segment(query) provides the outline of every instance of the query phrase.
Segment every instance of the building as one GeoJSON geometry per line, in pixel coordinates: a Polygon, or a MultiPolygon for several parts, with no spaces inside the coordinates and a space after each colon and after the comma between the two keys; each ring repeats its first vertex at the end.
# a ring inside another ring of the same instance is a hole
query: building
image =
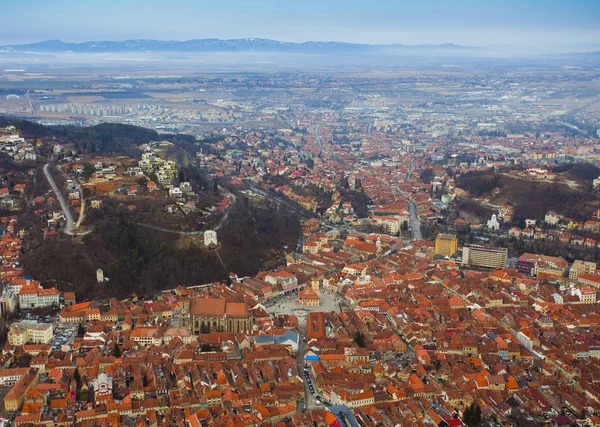
{"type": "Polygon", "coordinates": [[[266,276],[264,280],[268,283],[275,285],[281,285],[283,294],[288,294],[293,292],[297,290],[299,285],[296,276],[286,271],[281,271],[271,273],[266,276]]]}
{"type": "Polygon", "coordinates": [[[458,251],[458,240],[455,235],[445,234],[439,234],[436,238],[435,245],[435,254],[443,256],[450,256],[458,251]]]}
{"type": "Polygon", "coordinates": [[[591,286],[597,289],[600,289],[600,276],[592,274],[580,274],[578,278],[578,283],[582,285],[586,285],[591,286]]]}
{"type": "Polygon", "coordinates": [[[204,234],[204,245],[208,247],[212,245],[217,246],[218,244],[217,234],[216,231],[212,230],[206,230],[204,234]]]}
{"type": "Polygon", "coordinates": [[[515,265],[517,270],[524,274],[535,275],[543,274],[557,277],[561,277],[565,275],[567,271],[568,263],[564,258],[528,253],[524,253],[517,261],[515,265]]]}
{"type": "Polygon", "coordinates": [[[214,330],[219,331],[231,332],[235,333],[250,330],[252,325],[252,316],[246,303],[232,302],[227,301],[221,298],[209,298],[200,297],[185,301],[180,301],[181,309],[184,310],[188,317],[181,317],[182,326],[187,328],[192,334],[197,335],[201,333],[207,333],[214,330]]]}
{"type": "Polygon", "coordinates": [[[38,383],[39,375],[38,369],[34,368],[30,368],[27,373],[22,376],[7,393],[4,399],[4,411],[10,412],[19,410],[23,405],[26,396],[30,389],[34,387],[38,383]]]}
{"type": "Polygon", "coordinates": [[[597,266],[596,263],[580,260],[575,260],[570,269],[569,270],[569,279],[573,280],[577,280],[581,274],[595,274],[597,266]]]}
{"type": "Polygon", "coordinates": [[[53,324],[39,323],[28,321],[24,321],[12,324],[8,334],[8,343],[12,346],[18,346],[26,344],[27,342],[41,344],[47,344],[52,341],[53,333],[53,324]]]}
{"type": "Polygon", "coordinates": [[[4,316],[8,316],[8,315],[13,313],[17,310],[18,300],[18,293],[15,293],[10,287],[6,287],[2,290],[2,294],[0,296],[0,315],[4,316]]]}
{"type": "Polygon", "coordinates": [[[97,283],[101,283],[104,282],[104,274],[102,269],[97,269],[96,272],[96,277],[97,283]]]}
{"type": "Polygon", "coordinates": [[[266,335],[262,335],[253,337],[254,342],[257,347],[265,345],[286,345],[291,347],[292,354],[296,354],[298,350],[299,341],[300,341],[298,333],[292,330],[288,330],[282,334],[266,335]]]}
{"type": "Polygon", "coordinates": [[[320,225],[319,221],[314,218],[311,218],[305,222],[302,226],[302,231],[304,235],[308,236],[313,233],[319,229],[320,225]]]}
{"type": "Polygon", "coordinates": [[[89,383],[89,387],[94,391],[94,396],[97,402],[107,401],[111,401],[112,395],[113,385],[113,381],[112,377],[108,376],[106,373],[102,372],[98,376],[89,383]]]}
{"type": "Polygon", "coordinates": [[[305,306],[320,306],[320,298],[318,292],[316,292],[311,288],[306,288],[298,293],[298,301],[300,305],[305,306]]]}
{"type": "Polygon", "coordinates": [[[491,216],[491,219],[487,221],[487,228],[493,231],[498,231],[500,227],[500,225],[497,219],[496,213],[491,216]]]}
{"type": "Polygon", "coordinates": [[[407,219],[405,217],[398,215],[394,216],[373,216],[372,221],[377,225],[382,227],[386,234],[397,236],[402,228],[402,223],[407,223],[407,219]]]}
{"type": "Polygon", "coordinates": [[[164,332],[161,328],[157,327],[146,326],[142,326],[136,328],[131,332],[130,339],[140,345],[145,347],[152,345],[158,346],[162,345],[164,332]]]}
{"type": "Polygon", "coordinates": [[[16,368],[0,369],[0,387],[7,387],[12,386],[26,374],[30,369],[26,367],[21,368],[16,368]]]}
{"type": "Polygon", "coordinates": [[[508,248],[498,248],[489,246],[473,245],[464,245],[462,252],[462,265],[487,268],[505,268],[508,260],[508,248]]]}
{"type": "Polygon", "coordinates": [[[45,289],[38,285],[37,286],[33,283],[22,286],[19,292],[19,304],[21,309],[31,309],[45,307],[59,306],[59,300],[60,292],[54,288],[45,289]]]}

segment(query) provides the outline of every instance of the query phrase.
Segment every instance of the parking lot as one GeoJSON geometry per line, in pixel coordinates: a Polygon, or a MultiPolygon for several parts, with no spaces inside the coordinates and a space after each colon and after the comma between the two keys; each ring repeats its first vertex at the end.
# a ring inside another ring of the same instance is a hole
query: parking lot
{"type": "Polygon", "coordinates": [[[55,327],[53,339],[50,343],[52,347],[52,351],[56,351],[60,349],[61,345],[72,345],[77,334],[78,325],[67,325],[57,324],[55,327]]]}

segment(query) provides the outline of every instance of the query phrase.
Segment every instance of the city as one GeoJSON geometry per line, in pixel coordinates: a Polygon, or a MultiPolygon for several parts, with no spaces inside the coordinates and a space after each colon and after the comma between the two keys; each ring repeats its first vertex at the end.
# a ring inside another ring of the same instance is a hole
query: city
{"type": "Polygon", "coordinates": [[[0,43],[0,57],[0,426],[101,426],[600,426],[600,79],[598,51],[502,56],[492,49],[439,43],[418,45],[288,42],[265,39],[196,39],[183,42],[148,40],[81,42],[0,43]]]}

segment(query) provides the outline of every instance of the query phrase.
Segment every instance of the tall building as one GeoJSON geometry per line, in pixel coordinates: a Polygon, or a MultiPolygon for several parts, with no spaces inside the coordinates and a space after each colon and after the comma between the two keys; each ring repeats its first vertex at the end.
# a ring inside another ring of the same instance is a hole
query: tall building
{"type": "Polygon", "coordinates": [[[450,256],[458,251],[458,240],[455,235],[445,234],[438,234],[436,238],[435,245],[435,255],[450,256]]]}
{"type": "Polygon", "coordinates": [[[508,257],[508,248],[498,248],[489,246],[473,245],[464,245],[462,252],[462,265],[466,265],[471,266],[487,268],[506,268],[508,257]]]}

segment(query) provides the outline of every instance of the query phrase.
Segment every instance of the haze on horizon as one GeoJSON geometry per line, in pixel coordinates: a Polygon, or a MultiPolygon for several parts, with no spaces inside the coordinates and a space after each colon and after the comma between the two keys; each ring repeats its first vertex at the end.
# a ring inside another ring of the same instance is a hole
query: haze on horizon
{"type": "Polygon", "coordinates": [[[231,39],[252,37],[294,42],[313,41],[338,41],[355,43],[386,44],[400,43],[409,45],[454,43],[471,46],[500,46],[504,48],[544,52],[557,51],[587,51],[600,49],[600,28],[597,24],[600,13],[600,2],[589,0],[485,0],[429,0],[420,2],[401,0],[304,0],[300,2],[275,0],[173,0],[166,2],[159,0],[89,0],[78,2],[67,0],[5,0],[3,10],[3,24],[0,28],[0,45],[37,42],[52,39],[74,42],[98,40],[152,39],[161,40],[183,40],[203,38],[231,39]]]}

